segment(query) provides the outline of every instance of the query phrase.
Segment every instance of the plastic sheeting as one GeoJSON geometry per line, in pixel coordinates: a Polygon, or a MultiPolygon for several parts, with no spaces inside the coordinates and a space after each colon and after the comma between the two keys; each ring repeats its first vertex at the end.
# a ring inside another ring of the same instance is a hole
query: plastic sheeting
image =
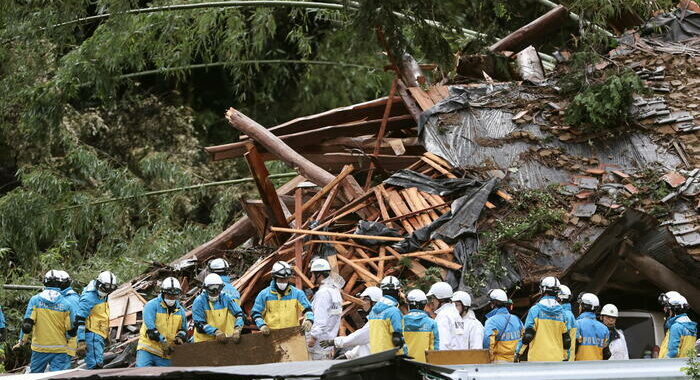
{"type": "MultiPolygon", "coordinates": [[[[402,236],[395,230],[388,227],[382,223],[372,221],[360,220],[354,234],[359,235],[381,236],[388,237],[400,237],[402,236]]],[[[352,238],[356,243],[367,246],[374,246],[381,245],[386,242],[379,240],[373,240],[357,238],[352,238]]]]}
{"type": "Polygon", "coordinates": [[[676,9],[675,11],[668,13],[661,14],[653,18],[643,26],[643,30],[648,33],[655,34],[662,32],[662,38],[667,41],[677,42],[700,36],[700,13],[693,12],[688,10],[680,9],[676,9]]]}
{"type": "Polygon", "coordinates": [[[467,178],[454,178],[434,179],[421,173],[406,169],[401,169],[383,182],[387,184],[406,188],[415,187],[420,190],[426,192],[442,196],[448,196],[454,194],[460,194],[475,187],[480,185],[479,181],[467,178]]]}

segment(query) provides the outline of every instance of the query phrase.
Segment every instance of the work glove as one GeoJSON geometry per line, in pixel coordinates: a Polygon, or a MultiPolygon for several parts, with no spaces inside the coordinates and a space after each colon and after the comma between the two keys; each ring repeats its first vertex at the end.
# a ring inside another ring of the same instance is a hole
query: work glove
{"type": "Polygon", "coordinates": [[[179,331],[176,335],[174,339],[174,344],[179,345],[185,344],[187,340],[187,336],[185,331],[179,331]]]}
{"type": "Polygon", "coordinates": [[[80,357],[84,357],[86,354],[86,342],[84,341],[79,341],[77,345],[76,351],[76,355],[80,357]]]}
{"type": "Polygon", "coordinates": [[[15,344],[12,348],[13,351],[19,350],[23,346],[29,342],[29,337],[28,335],[24,335],[22,339],[15,344]]]}
{"type": "Polygon", "coordinates": [[[241,339],[241,337],[242,327],[236,327],[233,332],[232,336],[231,337],[233,342],[235,343],[239,343],[241,339]]]}
{"type": "Polygon", "coordinates": [[[304,319],[304,320],[301,325],[301,328],[302,332],[307,333],[312,329],[313,322],[312,321],[308,319],[304,319]]]}
{"type": "Polygon", "coordinates": [[[323,340],[319,342],[319,345],[323,348],[335,347],[334,340],[323,340]]]}
{"type": "Polygon", "coordinates": [[[271,331],[271,329],[266,325],[262,325],[264,326],[260,327],[260,331],[264,334],[262,335],[270,335],[271,331]]]}
{"type": "Polygon", "coordinates": [[[394,346],[395,347],[402,347],[404,344],[404,339],[401,333],[397,332],[394,332],[392,335],[392,343],[394,346]]]}
{"type": "Polygon", "coordinates": [[[173,352],[173,348],[171,344],[165,340],[164,340],[160,342],[160,345],[162,350],[165,355],[169,355],[173,352]]]}
{"type": "Polygon", "coordinates": [[[220,330],[217,330],[215,334],[216,341],[223,344],[227,343],[227,341],[226,334],[220,330]]]}

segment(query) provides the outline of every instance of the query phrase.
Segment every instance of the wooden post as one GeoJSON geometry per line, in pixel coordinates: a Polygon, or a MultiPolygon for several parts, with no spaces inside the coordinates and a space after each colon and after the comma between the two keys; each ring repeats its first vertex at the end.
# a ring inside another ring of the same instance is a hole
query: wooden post
{"type": "Polygon", "coordinates": [[[269,215],[271,225],[278,227],[288,227],[288,225],[281,204],[274,187],[268,178],[269,173],[254,144],[248,144],[248,151],[244,155],[256,184],[262,200],[265,205],[269,215]]]}
{"type": "MultiPolygon", "coordinates": [[[[371,186],[372,176],[374,171],[376,158],[380,151],[381,145],[385,134],[387,122],[390,114],[393,102],[387,101],[384,112],[381,122],[379,131],[378,131],[374,148],[372,156],[373,158],[370,162],[365,184],[365,192],[371,186]]],[[[396,90],[397,84],[397,78],[394,78],[390,90],[389,95],[389,99],[393,99],[396,90]]]]}
{"type": "Polygon", "coordinates": [[[568,19],[568,10],[563,5],[559,5],[543,15],[498,41],[489,47],[489,50],[493,52],[507,51],[516,52],[520,51],[533,43],[533,41],[546,37],[548,33],[555,29],[568,19]]]}
{"type": "MultiPolygon", "coordinates": [[[[226,117],[230,124],[242,132],[245,133],[265,148],[269,152],[274,154],[290,166],[296,168],[304,177],[320,186],[325,186],[334,180],[335,176],[319,167],[299,154],[264,127],[240,112],[230,107],[226,114],[226,117]]],[[[352,176],[348,176],[341,184],[345,196],[347,200],[351,200],[361,196],[363,193],[362,189],[352,176]]]]}
{"type": "MultiPolygon", "coordinates": [[[[302,189],[297,187],[295,194],[295,228],[301,228],[303,223],[303,206],[302,189]]],[[[303,256],[303,239],[299,239],[294,243],[295,259],[295,265],[302,274],[304,272],[303,267],[304,263],[302,258],[303,256]]],[[[302,278],[298,275],[296,278],[296,286],[298,289],[302,289],[302,278]]]]}

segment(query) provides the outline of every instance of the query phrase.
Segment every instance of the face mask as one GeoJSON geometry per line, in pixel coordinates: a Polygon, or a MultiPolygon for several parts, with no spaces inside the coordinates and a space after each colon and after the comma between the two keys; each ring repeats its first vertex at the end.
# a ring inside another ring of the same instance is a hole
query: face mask
{"type": "Polygon", "coordinates": [[[277,282],[277,287],[281,290],[283,291],[287,288],[288,284],[289,283],[283,283],[277,282]]]}
{"type": "Polygon", "coordinates": [[[106,293],[100,290],[97,291],[99,297],[102,298],[104,298],[108,296],[108,293],[106,293]]]}
{"type": "Polygon", "coordinates": [[[177,300],[173,299],[164,299],[165,304],[170,307],[174,306],[176,304],[177,300]]]}
{"type": "Polygon", "coordinates": [[[210,302],[214,302],[218,301],[219,297],[217,294],[217,296],[213,296],[209,295],[208,298],[208,299],[210,302]]]}

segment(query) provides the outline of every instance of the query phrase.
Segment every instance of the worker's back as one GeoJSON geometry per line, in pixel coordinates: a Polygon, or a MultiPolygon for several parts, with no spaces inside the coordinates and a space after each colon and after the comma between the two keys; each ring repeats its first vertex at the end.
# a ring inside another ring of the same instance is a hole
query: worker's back
{"type": "Polygon", "coordinates": [[[527,361],[562,361],[565,355],[563,340],[563,334],[568,333],[568,329],[566,323],[563,309],[553,296],[545,296],[529,310],[524,327],[526,330],[531,328],[535,330],[535,335],[529,345],[529,351],[527,357],[527,361]]]}
{"type": "Polygon", "coordinates": [[[603,360],[603,350],[608,345],[609,339],[609,329],[603,324],[597,320],[595,313],[588,311],[581,314],[576,321],[577,329],[577,344],[576,361],[597,360],[603,360]]]}
{"type": "Polygon", "coordinates": [[[403,317],[403,325],[405,341],[408,351],[408,355],[412,357],[417,361],[426,362],[425,350],[435,350],[439,349],[439,336],[437,324],[426,312],[422,310],[412,309],[408,314],[403,317]]]}

